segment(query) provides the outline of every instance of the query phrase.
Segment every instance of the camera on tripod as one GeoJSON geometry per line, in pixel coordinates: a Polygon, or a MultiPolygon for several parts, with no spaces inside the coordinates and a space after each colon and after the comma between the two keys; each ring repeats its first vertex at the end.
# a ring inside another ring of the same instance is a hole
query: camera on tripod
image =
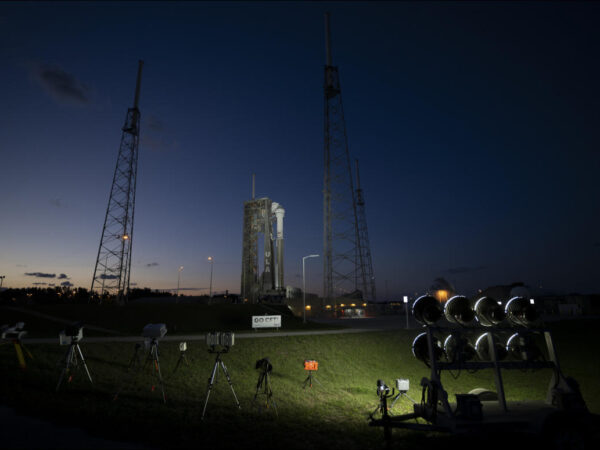
{"type": "Polygon", "coordinates": [[[150,323],[143,327],[142,334],[143,338],[160,339],[164,337],[167,332],[167,326],[163,323],[154,324],[150,323]]]}
{"type": "Polygon", "coordinates": [[[1,330],[1,338],[5,339],[22,340],[20,339],[28,333],[23,330],[24,326],[24,322],[19,322],[12,326],[6,325],[2,325],[1,330]]]}
{"type": "Polygon", "coordinates": [[[377,381],[377,393],[380,397],[389,393],[390,389],[385,383],[383,380],[379,379],[377,381]]]}
{"type": "Polygon", "coordinates": [[[70,345],[74,343],[81,341],[83,337],[83,330],[84,326],[83,322],[76,322],[67,326],[64,330],[60,332],[59,337],[59,343],[61,346],[66,345],[70,345]]]}
{"type": "Polygon", "coordinates": [[[223,347],[227,351],[234,345],[235,341],[235,336],[233,332],[210,332],[206,334],[206,344],[211,352],[215,350],[217,346],[223,347]]]}
{"type": "Polygon", "coordinates": [[[259,370],[263,373],[271,373],[273,368],[272,364],[270,362],[269,358],[266,358],[266,357],[256,361],[255,368],[255,369],[259,370]]]}

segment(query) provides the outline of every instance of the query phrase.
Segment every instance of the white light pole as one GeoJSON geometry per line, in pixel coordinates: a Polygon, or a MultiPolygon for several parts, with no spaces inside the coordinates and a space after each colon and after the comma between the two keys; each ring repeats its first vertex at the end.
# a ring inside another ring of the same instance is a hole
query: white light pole
{"type": "Polygon", "coordinates": [[[177,286],[176,297],[176,301],[178,300],[179,290],[180,285],[180,281],[181,273],[184,267],[182,266],[181,265],[178,269],[178,279],[177,286]]]}
{"type": "Polygon", "coordinates": [[[212,287],[213,269],[213,257],[209,255],[208,260],[210,263],[210,274],[209,293],[209,299],[212,298],[212,287]]]}
{"type": "Polygon", "coordinates": [[[406,323],[406,329],[410,328],[409,327],[409,317],[408,300],[408,296],[404,296],[403,299],[403,301],[405,305],[406,323]]]}
{"type": "Polygon", "coordinates": [[[313,255],[308,255],[303,257],[302,259],[302,263],[303,285],[303,323],[306,324],[306,306],[305,295],[306,291],[305,274],[305,260],[308,258],[320,257],[316,254],[311,254],[313,255]]]}

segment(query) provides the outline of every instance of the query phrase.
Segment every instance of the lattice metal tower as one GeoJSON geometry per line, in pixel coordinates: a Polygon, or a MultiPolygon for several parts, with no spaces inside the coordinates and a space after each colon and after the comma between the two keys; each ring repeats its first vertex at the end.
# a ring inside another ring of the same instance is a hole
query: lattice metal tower
{"type": "Polygon", "coordinates": [[[357,184],[356,195],[357,214],[358,222],[359,250],[361,254],[360,260],[361,268],[359,272],[361,276],[360,280],[363,293],[363,298],[368,300],[375,301],[376,297],[375,279],[374,277],[368,232],[366,217],[365,204],[363,193],[360,183],[360,177],[358,160],[355,160],[356,170],[356,186],[357,184]]]}
{"type": "Polygon", "coordinates": [[[324,93],[325,97],[324,186],[324,257],[323,296],[326,303],[341,303],[337,299],[351,294],[357,290],[366,276],[363,272],[366,265],[362,263],[363,253],[359,234],[355,196],[343,109],[338,68],[332,65],[329,23],[329,14],[325,14],[326,38],[326,57],[324,93]]]}
{"type": "Polygon", "coordinates": [[[124,125],[122,129],[122,136],[114,174],[92,281],[91,292],[92,298],[96,295],[100,294],[100,301],[107,296],[115,296],[119,303],[126,302],[130,285],[130,279],[137,173],[140,114],[138,107],[143,63],[140,59],[138,66],[137,80],[133,107],[128,109],[124,125]]]}

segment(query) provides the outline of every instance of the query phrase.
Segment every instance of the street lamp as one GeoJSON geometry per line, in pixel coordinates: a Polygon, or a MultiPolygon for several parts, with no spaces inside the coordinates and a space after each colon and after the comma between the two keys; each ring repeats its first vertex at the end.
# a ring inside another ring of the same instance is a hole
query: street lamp
{"type": "Polygon", "coordinates": [[[306,291],[305,274],[305,260],[308,258],[320,257],[316,254],[311,254],[313,255],[308,255],[303,257],[302,259],[302,263],[303,285],[303,323],[306,324],[306,306],[305,295],[306,291]]]}
{"type": "Polygon", "coordinates": [[[409,327],[409,311],[408,300],[408,296],[403,296],[403,302],[405,306],[406,322],[406,329],[410,328],[409,327]]]}
{"type": "Polygon", "coordinates": [[[211,267],[210,274],[209,293],[209,299],[212,298],[212,287],[213,269],[213,257],[209,255],[208,260],[210,263],[210,269],[211,267]]]}
{"type": "Polygon", "coordinates": [[[0,288],[2,287],[3,281],[5,278],[5,276],[0,276],[0,288]]]}
{"type": "Polygon", "coordinates": [[[185,267],[181,266],[178,269],[178,279],[177,286],[176,297],[176,301],[177,301],[179,293],[180,281],[180,279],[181,273],[184,268],[185,267]]]}

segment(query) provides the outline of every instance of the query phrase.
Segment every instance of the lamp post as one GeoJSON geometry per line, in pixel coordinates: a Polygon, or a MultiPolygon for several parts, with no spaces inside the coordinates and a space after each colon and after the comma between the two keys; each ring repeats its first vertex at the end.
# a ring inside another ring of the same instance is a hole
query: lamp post
{"type": "Polygon", "coordinates": [[[179,290],[180,284],[180,279],[181,273],[184,267],[183,266],[179,266],[178,271],[178,279],[177,286],[176,297],[176,301],[178,301],[179,290]]]}
{"type": "Polygon", "coordinates": [[[408,300],[408,296],[404,296],[403,299],[403,301],[405,305],[406,323],[406,329],[410,328],[409,327],[409,311],[408,300]]]}
{"type": "Polygon", "coordinates": [[[3,281],[5,278],[5,276],[0,276],[0,288],[2,288],[3,281]]]}
{"type": "Polygon", "coordinates": [[[305,260],[308,258],[320,257],[316,254],[311,254],[313,255],[308,255],[303,257],[302,259],[302,263],[303,285],[303,323],[306,324],[306,305],[305,296],[306,290],[305,275],[305,260]]]}
{"type": "Polygon", "coordinates": [[[208,260],[210,263],[210,274],[209,293],[209,299],[212,298],[212,287],[213,269],[213,257],[209,255],[208,260]]]}

